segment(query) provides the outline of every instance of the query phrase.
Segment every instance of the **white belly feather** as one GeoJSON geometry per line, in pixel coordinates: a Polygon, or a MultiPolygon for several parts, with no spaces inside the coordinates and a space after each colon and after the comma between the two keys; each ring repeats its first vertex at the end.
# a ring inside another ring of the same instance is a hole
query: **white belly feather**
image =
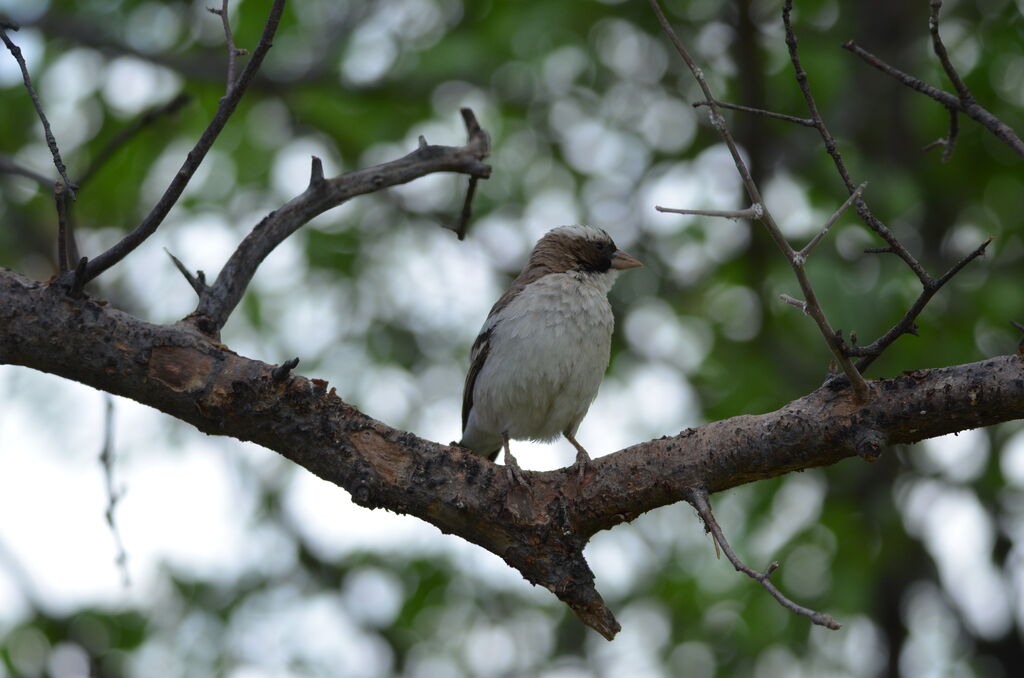
{"type": "Polygon", "coordinates": [[[573,435],[597,394],[609,360],[614,318],[606,296],[615,275],[595,276],[577,273],[550,274],[528,285],[505,309],[490,339],[490,349],[474,388],[472,409],[466,431],[499,440],[501,432],[506,431],[512,439],[552,440],[566,431],[573,435]]]}

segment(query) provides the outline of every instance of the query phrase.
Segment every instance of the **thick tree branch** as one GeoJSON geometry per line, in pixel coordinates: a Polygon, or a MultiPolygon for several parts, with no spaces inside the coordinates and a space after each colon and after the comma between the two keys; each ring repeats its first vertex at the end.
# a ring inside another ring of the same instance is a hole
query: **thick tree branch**
{"type": "Polygon", "coordinates": [[[678,502],[698,487],[712,492],[802,469],[832,464],[851,456],[876,457],[884,443],[907,444],[957,431],[1024,418],[1024,356],[1015,354],[970,364],[927,370],[869,383],[873,397],[867,405],[857,404],[849,390],[826,385],[776,411],[760,415],[742,415],[640,444],[593,460],[581,485],[569,468],[541,473],[526,471],[532,493],[527,495],[511,485],[501,467],[461,449],[427,441],[367,417],[326,389],[326,383],[294,375],[276,380],[274,366],[239,356],[185,324],[155,326],[93,300],[68,298],[61,290],[0,268],[0,364],[22,365],[68,378],[152,406],[213,435],[227,435],[261,444],[350,492],[359,505],[413,515],[498,554],[528,580],[552,590],[588,624],[610,638],[619,628],[597,591],[582,550],[591,536],[657,507],[678,502]]]}
{"type": "Polygon", "coordinates": [[[469,109],[462,110],[469,137],[466,146],[452,147],[422,144],[415,150],[402,158],[328,179],[324,178],[322,164],[318,158],[313,158],[309,185],[304,192],[268,215],[249,233],[229,259],[213,284],[203,291],[197,310],[189,319],[203,332],[213,335],[219,332],[238,303],[261,262],[286,238],[314,217],[355,197],[405,183],[432,173],[449,171],[467,174],[474,178],[487,178],[491,168],[482,161],[489,153],[489,139],[469,109]]]}

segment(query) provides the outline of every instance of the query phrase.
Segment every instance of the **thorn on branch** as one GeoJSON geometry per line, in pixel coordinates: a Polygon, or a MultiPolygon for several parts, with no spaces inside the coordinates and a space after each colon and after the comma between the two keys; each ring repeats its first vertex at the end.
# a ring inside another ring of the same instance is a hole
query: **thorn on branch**
{"type": "Polygon", "coordinates": [[[834,630],[840,629],[841,625],[830,615],[801,606],[793,602],[778,590],[769,578],[779,566],[777,562],[771,563],[765,572],[761,573],[744,564],[731,548],[714,516],[706,489],[689,489],[684,497],[697,511],[704,523],[705,528],[719,545],[736,570],[745,574],[761,584],[785,608],[796,614],[808,617],[813,623],[834,630]]]}
{"type": "Polygon", "coordinates": [[[300,358],[296,357],[291,359],[274,368],[271,375],[274,382],[280,382],[284,381],[292,370],[297,366],[300,358]]]}
{"type": "Polygon", "coordinates": [[[324,171],[322,161],[318,156],[312,156],[311,164],[310,187],[314,189],[319,189],[325,184],[324,171]]]}
{"type": "Polygon", "coordinates": [[[200,269],[194,277],[181,261],[166,248],[164,248],[165,253],[169,256],[176,267],[179,271],[186,279],[198,296],[202,297],[207,288],[205,280],[205,274],[200,269]]]}
{"type": "Polygon", "coordinates": [[[70,284],[67,289],[67,293],[69,297],[77,299],[83,297],[84,284],[87,282],[86,277],[86,269],[88,262],[88,257],[81,257],[72,274],[70,284]]]}

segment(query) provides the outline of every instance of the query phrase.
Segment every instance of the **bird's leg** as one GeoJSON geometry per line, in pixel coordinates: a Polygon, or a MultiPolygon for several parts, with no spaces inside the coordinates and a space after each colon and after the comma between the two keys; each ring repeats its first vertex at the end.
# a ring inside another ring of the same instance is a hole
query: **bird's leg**
{"type": "Polygon", "coordinates": [[[502,432],[502,437],[504,453],[504,462],[512,481],[525,489],[529,487],[516,460],[510,451],[508,432],[502,432]]]}
{"type": "Polygon", "coordinates": [[[572,467],[577,471],[578,481],[582,485],[587,464],[591,461],[590,456],[582,445],[576,441],[572,433],[567,431],[562,434],[576,448],[577,452],[576,459],[572,467]]]}

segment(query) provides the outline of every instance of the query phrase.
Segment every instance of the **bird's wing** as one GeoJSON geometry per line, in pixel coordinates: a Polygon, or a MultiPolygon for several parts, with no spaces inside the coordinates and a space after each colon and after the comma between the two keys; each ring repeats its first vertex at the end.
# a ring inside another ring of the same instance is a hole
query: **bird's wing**
{"type": "Polygon", "coordinates": [[[466,378],[463,397],[462,418],[462,427],[464,432],[468,421],[468,417],[473,405],[473,393],[476,380],[485,363],[490,347],[490,338],[494,328],[493,325],[480,333],[473,344],[471,351],[470,366],[466,378]]]}

